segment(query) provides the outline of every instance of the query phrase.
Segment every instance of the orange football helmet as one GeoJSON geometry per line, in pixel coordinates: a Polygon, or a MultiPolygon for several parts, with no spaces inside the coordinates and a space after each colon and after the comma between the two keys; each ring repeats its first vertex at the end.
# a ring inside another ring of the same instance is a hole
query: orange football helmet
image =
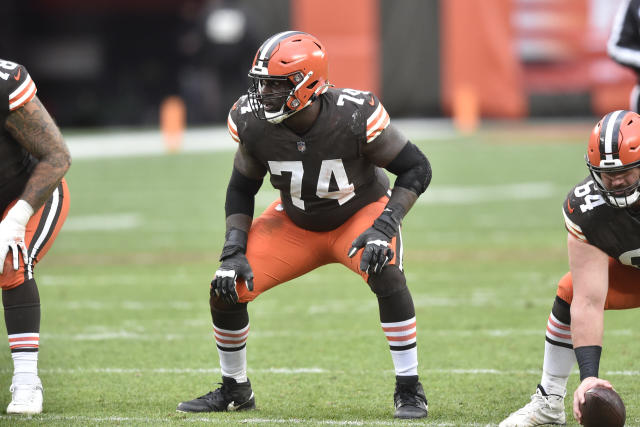
{"type": "Polygon", "coordinates": [[[622,208],[629,206],[640,199],[640,180],[624,189],[609,190],[602,184],[601,173],[613,173],[626,170],[640,166],[640,115],[634,112],[625,110],[618,110],[607,114],[596,124],[590,136],[586,158],[586,162],[597,188],[609,205],[622,208]]]}
{"type": "Polygon", "coordinates": [[[298,31],[286,31],[272,36],[263,43],[256,54],[248,76],[254,81],[248,92],[249,102],[252,110],[256,117],[274,123],[279,123],[312,103],[318,96],[326,91],[330,85],[328,79],[328,61],[326,52],[321,42],[312,35],[298,31]],[[276,88],[267,90],[267,87],[276,88]]]}

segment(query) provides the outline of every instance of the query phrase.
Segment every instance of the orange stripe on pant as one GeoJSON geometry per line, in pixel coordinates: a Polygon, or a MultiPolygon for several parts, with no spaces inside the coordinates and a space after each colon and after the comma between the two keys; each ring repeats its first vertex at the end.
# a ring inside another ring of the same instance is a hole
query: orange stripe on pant
{"type": "MultiPolygon", "coordinates": [[[[640,307],[640,269],[625,265],[610,257],[609,262],[609,284],[607,296],[605,303],[605,310],[627,309],[640,307]]],[[[560,281],[558,285],[557,295],[569,304],[572,302],[573,292],[571,273],[569,271],[560,281]]]]}
{"type": "MultiPolygon", "coordinates": [[[[251,301],[263,292],[329,263],[340,263],[367,280],[369,276],[360,270],[359,266],[362,254],[362,249],[351,259],[347,255],[351,244],[363,231],[372,226],[373,222],[382,212],[388,200],[387,195],[362,208],[340,227],[326,232],[316,232],[303,229],[295,225],[278,205],[281,203],[279,199],[274,202],[253,222],[248,239],[247,257],[254,274],[254,290],[250,293],[243,282],[239,282],[237,288],[240,303],[251,301]]],[[[395,253],[394,257],[389,264],[397,264],[398,260],[399,248],[394,237],[391,243],[395,253]]]]}
{"type": "MultiPolygon", "coordinates": [[[[25,234],[25,244],[29,253],[29,265],[25,267],[20,257],[19,270],[13,270],[13,259],[10,250],[5,260],[4,271],[0,276],[0,287],[5,290],[13,288],[23,283],[33,275],[33,268],[46,254],[55,240],[67,216],[69,207],[69,192],[66,182],[63,178],[56,190],[40,209],[28,221],[25,234]]],[[[18,201],[16,200],[9,205],[3,214],[3,219],[11,207],[18,201]]]]}

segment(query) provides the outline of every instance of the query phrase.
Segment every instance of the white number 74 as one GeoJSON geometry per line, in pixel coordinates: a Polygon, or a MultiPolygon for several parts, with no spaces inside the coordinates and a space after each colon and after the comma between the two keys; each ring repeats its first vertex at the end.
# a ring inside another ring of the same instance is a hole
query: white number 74
{"type": "MultiPolygon", "coordinates": [[[[348,178],[341,159],[322,160],[322,162],[318,178],[316,195],[321,198],[336,199],[341,206],[355,196],[354,185],[348,181],[348,178]],[[332,174],[334,177],[339,189],[336,191],[328,191],[332,174]]],[[[293,205],[300,209],[305,210],[304,202],[301,198],[303,172],[303,163],[300,161],[268,161],[270,172],[275,175],[282,175],[283,172],[291,172],[291,176],[290,193],[293,205]]]]}

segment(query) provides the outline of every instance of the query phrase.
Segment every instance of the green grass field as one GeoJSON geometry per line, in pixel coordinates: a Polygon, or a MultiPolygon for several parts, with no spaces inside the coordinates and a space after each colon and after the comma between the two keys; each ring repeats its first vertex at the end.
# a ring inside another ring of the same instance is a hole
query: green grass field
{"type": "MultiPolygon", "coordinates": [[[[224,198],[233,152],[181,154],[166,156],[76,160],[67,176],[71,194],[70,216],[54,247],[36,270],[43,305],[39,372],[45,387],[45,413],[29,418],[0,415],[0,424],[95,425],[227,424],[292,425],[428,425],[449,426],[494,425],[528,401],[540,378],[546,322],[554,297],[557,280],[567,271],[565,232],[560,207],[569,188],[588,173],[582,159],[590,126],[580,132],[558,129],[552,134],[536,126],[505,131],[489,127],[473,137],[415,141],[431,159],[434,172],[432,185],[404,221],[405,269],[417,309],[420,373],[429,401],[429,418],[423,422],[394,422],[392,402],[394,375],[388,347],[379,324],[376,299],[360,278],[338,265],[327,266],[266,293],[250,305],[251,329],[248,345],[249,374],[257,397],[257,412],[190,415],[175,413],[177,403],[210,391],[220,379],[208,305],[209,282],[215,270],[224,235],[224,198]]],[[[613,382],[626,404],[628,425],[640,425],[639,311],[607,312],[601,375],[613,382]]],[[[8,345],[0,356],[0,408],[8,404],[12,367],[8,345]]],[[[257,199],[257,213],[277,195],[266,182],[257,199]]],[[[571,412],[571,399],[566,399],[568,423],[575,426],[571,412]]],[[[579,382],[575,373],[568,384],[572,390],[579,382]]]]}

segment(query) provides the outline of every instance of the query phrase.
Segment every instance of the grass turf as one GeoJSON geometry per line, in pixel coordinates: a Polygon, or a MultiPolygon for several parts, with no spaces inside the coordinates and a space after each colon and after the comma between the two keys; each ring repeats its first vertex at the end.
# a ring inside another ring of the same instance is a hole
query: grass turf
{"type": "MultiPolygon", "coordinates": [[[[67,176],[71,194],[70,218],[53,248],[36,270],[42,301],[40,368],[45,390],[45,413],[30,418],[0,415],[0,424],[95,425],[219,424],[302,425],[377,425],[408,424],[392,419],[393,370],[387,344],[379,325],[376,299],[360,278],[338,265],[326,266],[266,293],[249,305],[251,331],[248,346],[248,366],[259,409],[255,412],[189,415],[175,413],[176,403],[208,392],[220,378],[208,307],[208,287],[224,237],[224,196],[232,162],[231,151],[146,157],[76,160],[67,176]]],[[[525,133],[485,131],[471,137],[417,142],[432,162],[434,177],[431,186],[404,222],[405,267],[418,318],[419,371],[429,399],[429,419],[410,424],[441,425],[493,425],[528,401],[540,378],[546,322],[554,297],[557,280],[567,271],[565,233],[560,208],[568,189],[588,173],[582,159],[587,133],[550,136],[541,131],[543,143],[536,139],[534,127],[525,133]]],[[[639,394],[637,311],[607,312],[601,374],[612,381],[627,405],[627,425],[640,424],[639,394]]],[[[0,355],[0,405],[8,404],[12,362],[8,349],[0,355]]],[[[256,214],[277,196],[266,181],[257,200],[256,214]]],[[[566,399],[568,423],[575,425],[570,412],[571,399],[566,399]]],[[[579,380],[574,373],[569,384],[571,390],[579,380]]]]}

